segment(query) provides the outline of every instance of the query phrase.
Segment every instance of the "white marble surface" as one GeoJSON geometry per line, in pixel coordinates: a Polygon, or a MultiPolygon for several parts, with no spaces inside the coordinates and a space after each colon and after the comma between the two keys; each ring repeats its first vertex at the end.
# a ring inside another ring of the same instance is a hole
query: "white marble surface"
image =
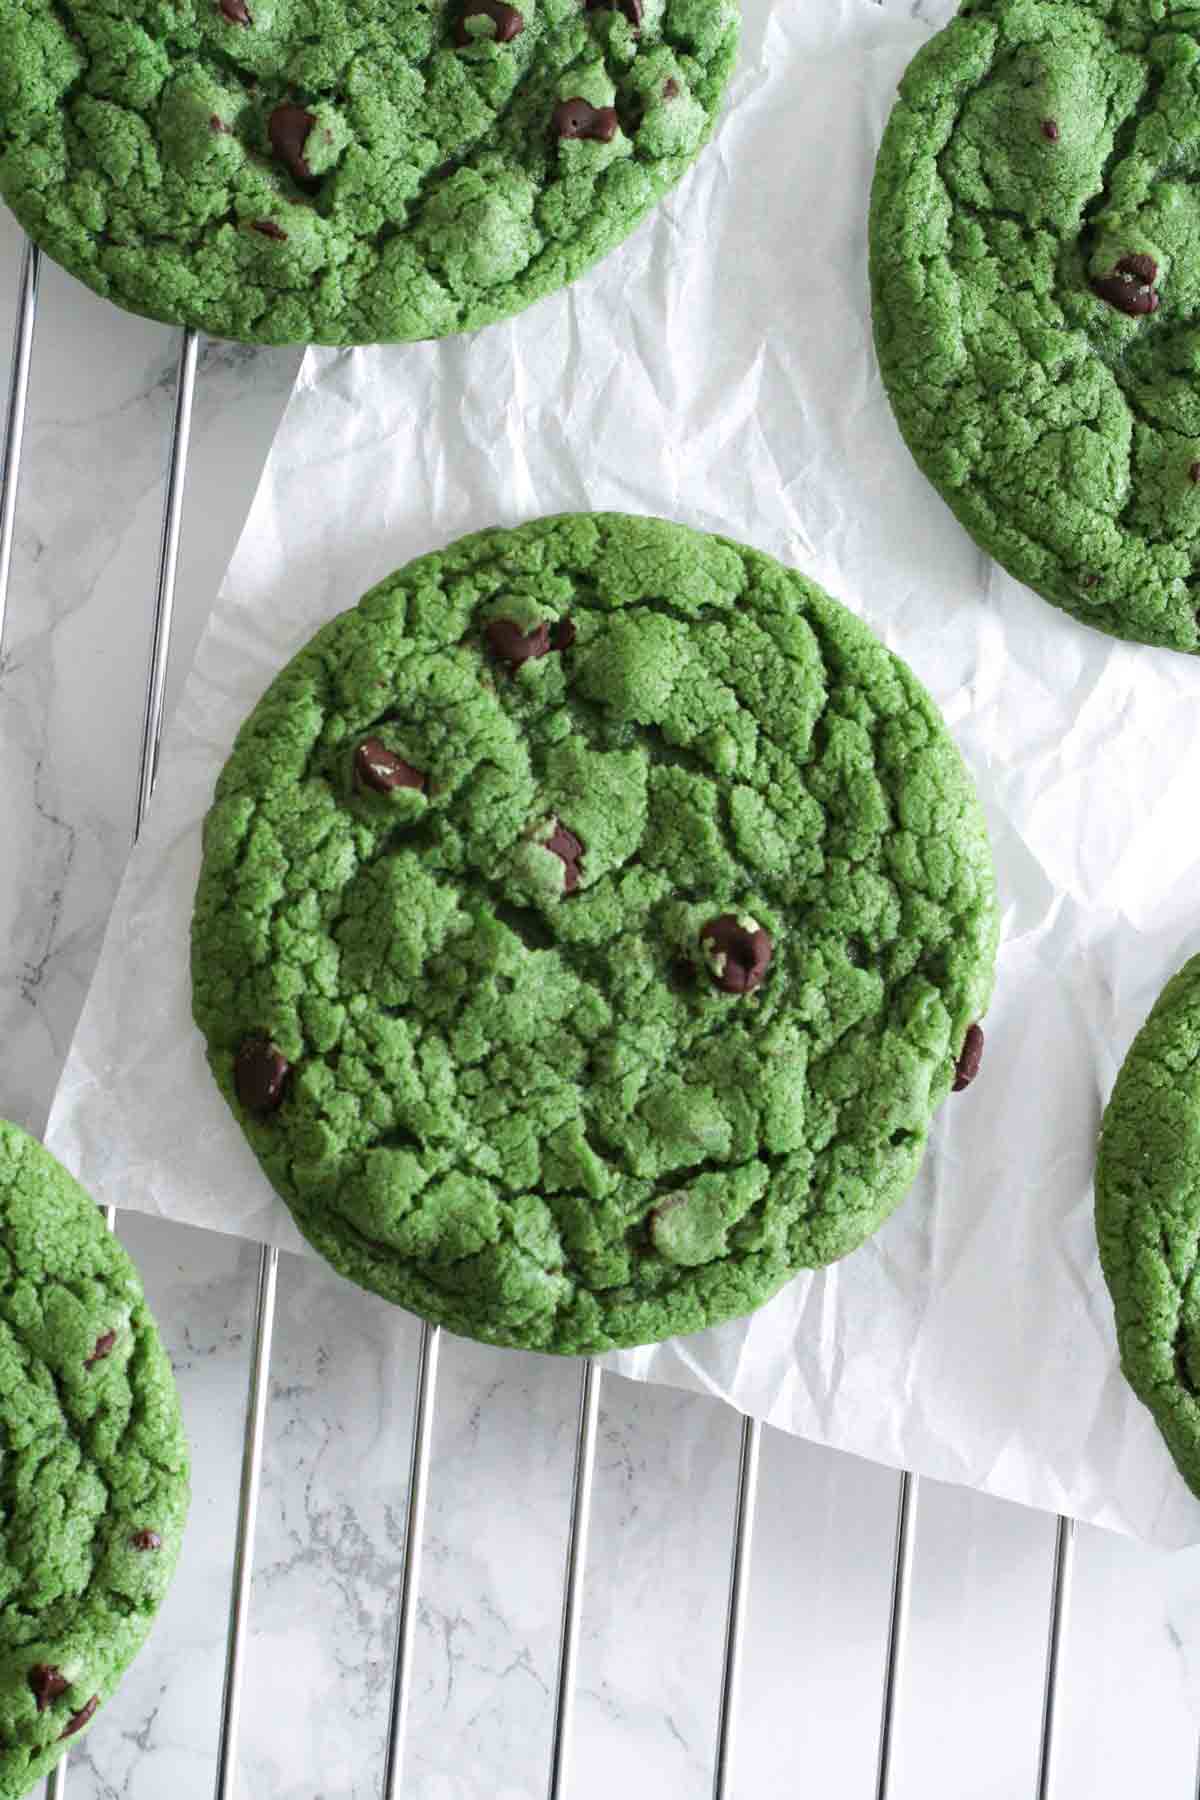
{"type": "MultiPolygon", "coordinates": [[[[10,612],[0,680],[0,1111],[40,1129],[96,951],[130,831],[166,438],[176,336],[111,311],[45,269],[10,612]]],[[[416,1326],[315,1266],[283,1258],[239,1759],[239,1794],[261,1800],[360,1800],[379,1792],[407,1468],[416,1326]]],[[[444,1347],[405,1793],[414,1800],[535,1800],[545,1789],[578,1374],[573,1366],[448,1341],[444,1347]]],[[[605,1386],[570,1800],[701,1800],[710,1790],[738,1425],[729,1412],[697,1397],[607,1380],[605,1386]]],[[[769,1432],[765,1442],[733,1800],[872,1795],[897,1487],[893,1474],[769,1432]]],[[[179,1578],[150,1647],[70,1763],[71,1800],[189,1800],[212,1792],[257,1254],[249,1246],[132,1216],[122,1222],[177,1363],[195,1455],[195,1505],[179,1578]]],[[[890,1800],[1005,1800],[1034,1792],[1053,1520],[955,1489],[925,1485],[919,1497],[911,1627],[902,1675],[890,1800]]],[[[1085,1528],[1065,1639],[1055,1800],[1181,1800],[1193,1795],[1200,1696],[1200,1551],[1169,1557],[1085,1528]]],[[[233,543],[297,358],[212,346],[202,357],[173,667],[177,678],[233,543]]],[[[20,242],[0,219],[0,352],[7,367],[20,242]]]]}

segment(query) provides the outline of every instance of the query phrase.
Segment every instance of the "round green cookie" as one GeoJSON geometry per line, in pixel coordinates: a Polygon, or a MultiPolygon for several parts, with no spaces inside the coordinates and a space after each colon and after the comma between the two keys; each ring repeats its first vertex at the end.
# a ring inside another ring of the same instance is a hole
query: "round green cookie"
{"type": "Polygon", "coordinates": [[[742,546],[654,519],[582,514],[481,533],[407,566],[322,630],[275,681],[240,733],[207,821],[193,932],[194,1006],[215,1075],[268,1175],[313,1244],[344,1274],[429,1318],[489,1342],[586,1353],[692,1331],[755,1308],[797,1270],[845,1256],[882,1223],[914,1178],[931,1121],[990,992],[997,926],[989,848],[971,782],[929,696],[863,625],[801,576],[742,546]]]}
{"type": "Polygon", "coordinates": [[[737,52],[736,0],[405,0],[40,0],[0,0],[0,191],[38,244],[97,291],[133,311],[243,341],[347,343],[435,338],[509,316],[573,279],[622,240],[682,175],[708,135],[737,52]]]}
{"type": "Polygon", "coordinates": [[[1113,1298],[1123,1373],[1141,1400],[1149,1407],[1186,1482],[1200,1496],[1200,1280],[1196,1277],[1200,1236],[1200,955],[1189,961],[1167,984],[1129,1050],[1104,1115],[1096,1172],[1096,1223],[1102,1267],[1113,1298]]]}
{"type": "Polygon", "coordinates": [[[957,18],[923,48],[907,71],[879,153],[871,204],[870,236],[875,338],[883,375],[901,430],[918,463],[972,535],[1015,576],[1076,617],[1116,636],[1193,653],[1200,648],[1200,10],[1164,0],[967,0],[957,18]]]}
{"type": "Polygon", "coordinates": [[[49,1771],[114,1690],[148,1633],[175,1566],[188,1504],[188,1460],[174,1378],[130,1260],[80,1187],[48,1153],[15,1126],[0,1122],[0,1800],[16,1800],[49,1771]]]}

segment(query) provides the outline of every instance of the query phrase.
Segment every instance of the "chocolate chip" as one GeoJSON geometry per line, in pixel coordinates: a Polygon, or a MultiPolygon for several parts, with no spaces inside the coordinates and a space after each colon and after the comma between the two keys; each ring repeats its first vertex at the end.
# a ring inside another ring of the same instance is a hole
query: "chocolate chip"
{"type": "Polygon", "coordinates": [[[228,22],[249,27],[253,22],[246,4],[246,0],[218,0],[218,9],[228,22]]]}
{"type": "Polygon", "coordinates": [[[572,620],[568,618],[560,620],[552,627],[550,637],[550,648],[557,652],[564,652],[574,644],[577,634],[576,628],[572,620]]]}
{"type": "Polygon", "coordinates": [[[152,1529],[141,1529],[131,1539],[132,1547],[139,1551],[156,1551],[162,1548],[162,1540],[160,1535],[152,1529]]]}
{"type": "Polygon", "coordinates": [[[618,130],[618,115],[614,107],[596,108],[582,97],[574,97],[558,103],[552,116],[555,133],[561,139],[588,139],[606,143],[612,140],[618,130]]]}
{"type": "Polygon", "coordinates": [[[1092,280],[1093,291],[1104,301],[1131,317],[1144,316],[1156,312],[1160,304],[1160,297],[1154,285],[1158,272],[1157,264],[1152,257],[1144,254],[1126,255],[1116,263],[1113,274],[1092,280]]]}
{"type": "Polygon", "coordinates": [[[585,0],[586,10],[595,10],[599,8],[621,11],[635,32],[639,29],[642,21],[643,11],[642,0],[585,0]]]}
{"type": "Polygon", "coordinates": [[[503,4],[503,0],[468,0],[456,26],[456,43],[460,46],[468,45],[476,40],[467,28],[466,21],[473,17],[483,16],[491,19],[495,27],[494,41],[500,43],[510,43],[524,30],[524,17],[514,6],[503,4]]]}
{"type": "Polygon", "coordinates": [[[297,182],[306,183],[313,181],[313,173],[303,153],[309,135],[316,122],[315,116],[304,108],[291,104],[282,104],[274,109],[268,118],[268,134],[274,155],[286,166],[297,182]]]}
{"type": "Polygon", "coordinates": [[[235,1087],[239,1101],[249,1111],[263,1115],[275,1112],[282,1103],[291,1067],[277,1047],[262,1035],[256,1035],[244,1040],[236,1056],[234,1071],[235,1087]]]}
{"type": "Polygon", "coordinates": [[[98,1695],[93,1695],[83,1708],[69,1719],[67,1724],[59,1736],[59,1741],[71,1737],[83,1728],[91,1719],[99,1707],[100,1701],[98,1695]]]}
{"type": "Polygon", "coordinates": [[[662,96],[664,100],[670,100],[676,98],[680,92],[679,84],[674,77],[669,77],[665,83],[662,92],[662,96]]]}
{"type": "Polygon", "coordinates": [[[495,657],[517,667],[527,661],[539,658],[547,654],[551,647],[550,627],[542,622],[528,632],[523,631],[520,625],[509,619],[500,618],[489,621],[484,630],[484,636],[489,649],[495,657]]]}
{"type": "Polygon", "coordinates": [[[268,238],[278,241],[287,241],[288,233],[272,220],[260,220],[251,222],[251,229],[268,238]]]}
{"type": "Polygon", "coordinates": [[[1041,121],[1041,131],[1044,138],[1050,142],[1058,142],[1060,137],[1060,128],[1054,119],[1048,118],[1041,121]]]}
{"type": "Polygon", "coordinates": [[[424,790],[426,783],[426,775],[406,762],[390,750],[377,738],[368,738],[359,745],[355,753],[354,764],[356,777],[360,785],[382,793],[400,789],[424,790]]]}
{"type": "Polygon", "coordinates": [[[28,1684],[35,1697],[38,1712],[42,1713],[72,1685],[57,1667],[46,1665],[37,1665],[29,1671],[28,1684]]]}
{"type": "Polygon", "coordinates": [[[585,848],[581,840],[558,820],[544,846],[563,861],[564,867],[563,892],[571,895],[579,888],[581,877],[580,864],[585,848]]]}
{"type": "Polygon", "coordinates": [[[733,994],[743,994],[758,988],[765,976],[773,957],[773,944],[769,934],[760,926],[746,927],[734,914],[724,914],[712,919],[701,928],[700,943],[714,956],[711,971],[716,984],[724,991],[733,994]]]}
{"type": "Polygon", "coordinates": [[[956,1065],[952,1092],[959,1092],[969,1086],[979,1072],[984,1049],[984,1034],[978,1023],[974,1023],[968,1028],[962,1050],[956,1065]]]}
{"type": "Polygon", "coordinates": [[[117,1335],[115,1331],[108,1331],[98,1338],[91,1354],[85,1361],[84,1367],[91,1369],[98,1362],[107,1358],[115,1347],[117,1335]]]}

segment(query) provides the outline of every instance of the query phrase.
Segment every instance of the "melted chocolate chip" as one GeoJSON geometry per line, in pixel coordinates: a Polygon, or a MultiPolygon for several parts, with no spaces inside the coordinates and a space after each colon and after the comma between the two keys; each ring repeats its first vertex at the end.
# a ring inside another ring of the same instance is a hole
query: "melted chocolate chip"
{"type": "Polygon", "coordinates": [[[620,11],[635,31],[640,28],[643,14],[642,0],[586,0],[586,10],[595,10],[599,8],[620,11]]]}
{"type": "Polygon", "coordinates": [[[1123,256],[1117,263],[1111,275],[1091,280],[1092,289],[1102,300],[1131,317],[1146,316],[1158,310],[1161,298],[1153,285],[1159,272],[1153,257],[1143,254],[1123,256]]]}
{"type": "Polygon", "coordinates": [[[552,116],[554,132],[561,139],[587,139],[606,143],[612,140],[618,129],[618,115],[614,107],[596,108],[582,97],[574,97],[558,103],[552,116]]]}
{"type": "Polygon", "coordinates": [[[132,1547],[139,1551],[156,1551],[162,1548],[162,1538],[157,1532],[151,1529],[143,1529],[135,1533],[131,1540],[132,1547]]]}
{"type": "Polygon", "coordinates": [[[91,1354],[85,1361],[84,1366],[90,1369],[97,1363],[107,1358],[115,1347],[117,1335],[115,1331],[107,1331],[98,1338],[91,1354]]]}
{"type": "Polygon", "coordinates": [[[238,1099],[247,1110],[262,1115],[276,1112],[283,1101],[291,1067],[277,1047],[262,1035],[245,1039],[236,1056],[234,1070],[235,1087],[238,1099]]]}
{"type": "Polygon", "coordinates": [[[499,618],[489,621],[484,630],[484,637],[490,651],[498,659],[515,666],[546,655],[551,647],[550,627],[542,622],[528,632],[523,631],[520,625],[509,619],[499,618]]]}
{"type": "Polygon", "coordinates": [[[1050,142],[1058,142],[1060,137],[1060,128],[1054,119],[1048,118],[1041,121],[1041,131],[1044,138],[1050,142]]]}
{"type": "Polygon", "coordinates": [[[761,927],[747,929],[734,914],[725,914],[710,920],[700,931],[700,943],[720,962],[720,968],[712,967],[713,979],[723,991],[733,994],[743,994],[758,988],[765,976],[773,957],[773,944],[769,934],[761,927]]]}
{"type": "Polygon", "coordinates": [[[554,828],[544,846],[563,861],[564,867],[563,894],[572,894],[579,888],[581,877],[580,864],[585,848],[581,840],[560,822],[556,820],[554,828]]]}
{"type": "Polygon", "coordinates": [[[378,738],[368,738],[357,747],[354,760],[355,774],[360,785],[381,793],[402,789],[424,790],[426,783],[426,775],[406,762],[388,748],[378,738]]]}
{"type": "Polygon", "coordinates": [[[71,1737],[83,1728],[91,1719],[97,1710],[100,1703],[98,1695],[93,1695],[81,1710],[72,1716],[63,1730],[59,1735],[59,1741],[71,1737]]]}
{"type": "Polygon", "coordinates": [[[557,621],[551,630],[550,639],[550,648],[557,652],[564,652],[574,644],[577,634],[576,628],[572,620],[568,618],[557,621]]]}
{"type": "Polygon", "coordinates": [[[246,4],[246,0],[218,0],[218,9],[227,21],[239,25],[250,26],[253,22],[246,4]]]}
{"type": "Polygon", "coordinates": [[[71,1684],[63,1675],[60,1669],[47,1665],[37,1665],[29,1671],[28,1684],[35,1697],[38,1712],[42,1713],[57,1699],[68,1690],[71,1684]]]}
{"type": "Polygon", "coordinates": [[[510,43],[524,30],[524,17],[516,8],[499,0],[468,0],[456,27],[456,43],[461,47],[476,41],[467,27],[466,21],[471,18],[483,16],[491,19],[495,27],[494,41],[500,43],[510,43]]]}
{"type": "Polygon", "coordinates": [[[288,236],[287,232],[272,220],[260,220],[251,222],[251,229],[268,238],[278,241],[286,241],[288,236]]]}
{"type": "Polygon", "coordinates": [[[969,1086],[979,1072],[984,1049],[984,1034],[978,1023],[973,1023],[967,1031],[962,1050],[956,1065],[953,1092],[959,1092],[969,1086]]]}
{"type": "Polygon", "coordinates": [[[288,169],[297,182],[308,183],[313,180],[313,173],[303,153],[309,135],[316,122],[315,115],[300,106],[284,104],[274,108],[268,119],[268,134],[274,154],[288,169]]]}

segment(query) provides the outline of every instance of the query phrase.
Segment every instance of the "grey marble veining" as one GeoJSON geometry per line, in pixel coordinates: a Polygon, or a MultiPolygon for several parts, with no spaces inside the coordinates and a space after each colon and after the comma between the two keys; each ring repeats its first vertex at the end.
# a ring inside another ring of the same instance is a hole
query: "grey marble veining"
{"type": "MultiPolygon", "coordinates": [[[[175,334],[104,308],[50,267],[45,269],[10,616],[0,676],[0,1112],[40,1127],[96,953],[130,833],[166,440],[173,398],[175,334]]],[[[417,1327],[316,1265],[282,1258],[239,1759],[240,1793],[261,1800],[368,1800],[379,1793],[404,1516],[417,1327]]],[[[532,1800],[545,1793],[578,1380],[576,1366],[447,1340],[443,1357],[404,1795],[417,1800],[532,1800]]],[[[738,1425],[726,1410],[694,1396],[605,1381],[592,1548],[585,1588],[573,1800],[701,1800],[710,1790],[738,1425]]],[[[179,1375],[194,1452],[196,1497],[179,1577],[149,1647],[69,1764],[71,1800],[188,1800],[212,1794],[257,1258],[253,1247],[130,1215],[120,1231],[141,1265],[179,1375]]],[[[872,1795],[897,1485],[892,1473],[767,1433],[733,1800],[872,1795]]],[[[911,1634],[902,1679],[892,1800],[1006,1800],[1033,1790],[1053,1521],[955,1489],[925,1486],[918,1509],[911,1634]]],[[[1083,1530],[1064,1656],[1059,1800],[1192,1796],[1200,1695],[1200,1553],[1169,1557],[1083,1530]]],[[[173,671],[177,683],[234,541],[297,358],[210,345],[201,359],[173,671]]],[[[10,338],[20,240],[0,220],[0,353],[10,338]]]]}

